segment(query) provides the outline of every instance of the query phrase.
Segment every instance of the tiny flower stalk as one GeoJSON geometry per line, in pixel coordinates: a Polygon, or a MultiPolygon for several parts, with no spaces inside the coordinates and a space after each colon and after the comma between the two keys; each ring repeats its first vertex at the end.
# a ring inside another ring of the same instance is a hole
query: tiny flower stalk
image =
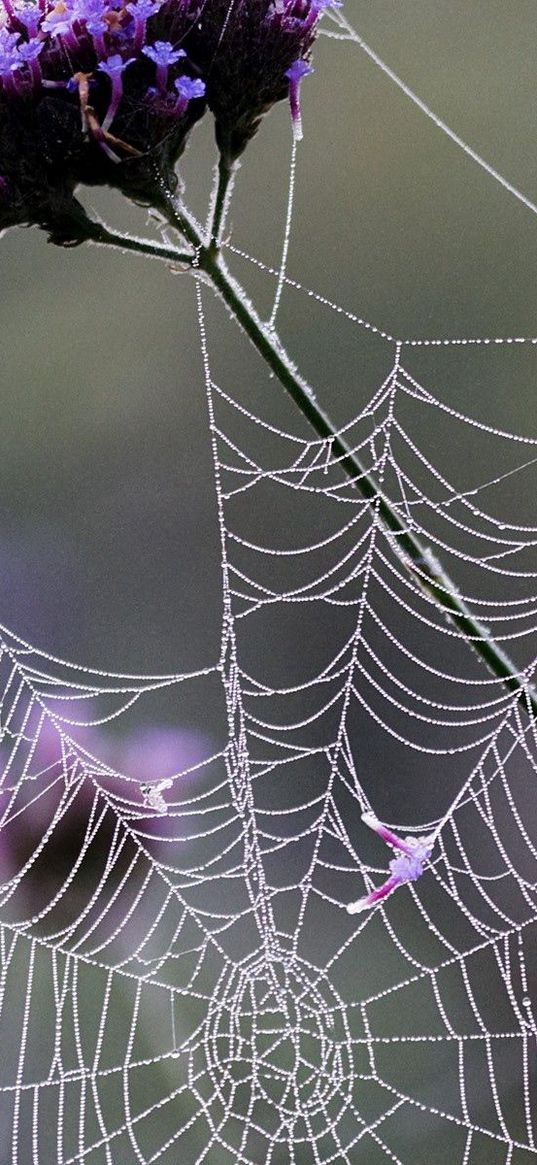
{"type": "Polygon", "coordinates": [[[127,4],[127,12],[132,16],[134,28],[133,52],[140,53],[143,49],[146,39],[147,21],[158,13],[162,5],[163,0],[135,0],[135,2],[127,4]]]}
{"type": "Polygon", "coordinates": [[[105,35],[110,29],[110,25],[106,18],[107,13],[103,5],[103,0],[87,0],[85,10],[85,25],[87,33],[91,36],[94,50],[98,59],[102,60],[107,56],[107,51],[105,35]]]}
{"type": "Polygon", "coordinates": [[[104,132],[108,131],[117,114],[123,94],[123,72],[130,64],[134,62],[135,58],[130,58],[125,62],[119,54],[114,54],[98,64],[97,69],[104,73],[109,77],[111,84],[111,93],[109,105],[101,127],[104,132]]]}
{"type": "Polygon", "coordinates": [[[303,132],[300,102],[300,87],[303,77],[313,72],[312,68],[306,61],[296,60],[286,72],[286,76],[289,80],[289,94],[293,132],[295,141],[301,141],[303,137],[303,132]]]}
{"type": "Polygon", "coordinates": [[[346,910],[351,914],[361,913],[388,897],[395,889],[404,884],[416,881],[420,878],[431,856],[435,840],[433,836],[409,836],[401,838],[384,825],[371,813],[362,814],[362,821],[377,834],[382,840],[396,851],[396,855],[389,864],[390,875],[380,886],[359,899],[348,904],[346,910]]]}
{"type": "Polygon", "coordinates": [[[230,163],[224,155],[220,154],[216,174],[212,204],[209,237],[209,246],[213,253],[217,254],[220,248],[228,209],[231,201],[235,178],[239,162],[230,163]]]}
{"type": "Polygon", "coordinates": [[[17,49],[18,57],[21,63],[27,66],[30,73],[34,90],[39,91],[42,79],[41,67],[38,59],[43,49],[43,44],[33,40],[34,41],[24,42],[19,45],[17,49]]]}

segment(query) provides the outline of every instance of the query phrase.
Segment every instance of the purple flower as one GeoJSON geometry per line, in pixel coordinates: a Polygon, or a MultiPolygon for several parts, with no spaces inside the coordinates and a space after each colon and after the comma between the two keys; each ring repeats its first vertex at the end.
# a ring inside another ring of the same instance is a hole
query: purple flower
{"type": "Polygon", "coordinates": [[[140,52],[145,42],[147,20],[158,12],[162,6],[164,0],[137,0],[127,4],[126,9],[133,18],[135,31],[133,48],[136,52],[140,52]]]}
{"type": "MultiPolygon", "coordinates": [[[[179,861],[186,851],[185,829],[176,804],[197,795],[204,772],[204,761],[212,752],[210,742],[199,734],[178,728],[156,725],[137,729],[122,737],[106,736],[100,728],[73,727],[70,741],[62,735],[48,715],[39,725],[33,724],[35,743],[22,745],[12,755],[8,742],[0,744],[0,773],[4,778],[0,814],[0,880],[8,881],[26,868],[22,889],[37,904],[58,876],[66,877],[79,854],[91,820],[101,822],[92,841],[85,866],[86,878],[105,861],[113,841],[116,818],[112,805],[130,829],[152,839],[155,845],[165,843],[169,854],[176,851],[179,861]],[[45,839],[42,857],[39,848],[45,839]]],[[[61,712],[68,717],[69,709],[63,702],[61,712]]],[[[78,705],[71,711],[77,715],[78,705]]]]}
{"type": "Polygon", "coordinates": [[[187,55],[184,49],[174,49],[170,42],[158,40],[152,45],[146,45],[142,50],[143,54],[153,61],[156,66],[156,80],[157,88],[161,91],[165,91],[167,83],[169,67],[187,55]]]}
{"type": "Polygon", "coordinates": [[[96,53],[100,59],[105,58],[107,50],[104,35],[109,31],[110,27],[106,18],[107,12],[106,0],[76,0],[75,9],[76,20],[85,23],[86,30],[91,36],[96,53]]]}
{"type": "Polygon", "coordinates": [[[122,57],[118,54],[113,54],[106,59],[106,61],[100,62],[97,67],[101,71],[105,73],[114,81],[119,77],[120,77],[125,67],[132,62],[134,58],[124,61],[122,57]]]}
{"type": "Polygon", "coordinates": [[[300,84],[303,77],[312,73],[314,71],[307,61],[297,59],[284,74],[290,81],[289,92],[292,122],[294,137],[296,141],[302,140],[303,135],[300,102],[300,84]]]}
{"type": "Polygon", "coordinates": [[[22,42],[16,47],[10,68],[13,73],[25,66],[29,69],[32,85],[35,90],[39,89],[42,77],[41,70],[38,58],[44,47],[44,42],[36,39],[26,42],[22,42]]]}
{"type": "Polygon", "coordinates": [[[181,49],[175,50],[170,42],[166,41],[157,41],[152,45],[147,46],[141,51],[148,57],[158,65],[163,65],[168,66],[186,56],[185,50],[181,49]]]}
{"type": "Polygon", "coordinates": [[[25,28],[30,39],[38,35],[39,26],[43,13],[41,8],[37,4],[19,5],[16,14],[16,21],[25,28]]]}
{"type": "Polygon", "coordinates": [[[17,50],[17,46],[20,41],[20,37],[18,33],[14,32],[10,32],[4,27],[0,27],[0,70],[3,71],[9,68],[16,57],[17,50]]]}
{"type": "Polygon", "coordinates": [[[0,77],[2,81],[4,93],[16,96],[18,91],[14,80],[13,73],[18,69],[18,43],[20,38],[18,33],[9,33],[5,27],[0,29],[0,77]]]}
{"type": "Polygon", "coordinates": [[[73,29],[73,24],[75,17],[74,11],[69,3],[65,3],[64,0],[59,0],[59,2],[50,10],[41,24],[41,31],[47,33],[53,38],[61,37],[70,49],[76,50],[77,46],[77,41],[73,29]]]}
{"type": "Polygon", "coordinates": [[[192,79],[185,75],[179,78],[175,81],[175,85],[178,95],[177,101],[175,107],[175,111],[178,115],[184,113],[190,101],[204,96],[206,89],[205,83],[199,79],[192,79]]]}
{"type": "Polygon", "coordinates": [[[31,62],[37,59],[44,47],[44,42],[40,41],[32,40],[28,42],[21,42],[17,47],[17,54],[21,61],[25,63],[31,62]]]}
{"type": "Polygon", "coordinates": [[[106,115],[102,123],[101,129],[106,132],[111,125],[118,111],[123,93],[123,86],[122,75],[124,70],[133,62],[135,58],[131,58],[125,61],[119,54],[114,54],[98,64],[97,68],[108,76],[111,82],[111,94],[110,101],[106,115]]]}
{"type": "Polygon", "coordinates": [[[372,829],[388,844],[397,851],[397,856],[389,863],[390,875],[382,885],[356,901],[347,905],[347,911],[351,914],[359,913],[381,901],[400,885],[418,880],[431,856],[434,845],[435,836],[409,836],[401,838],[379,822],[372,813],[364,813],[361,818],[367,826],[372,829]]]}
{"type": "Polygon", "coordinates": [[[173,190],[177,183],[175,168],[191,129],[209,105],[214,115],[217,141],[223,158],[233,164],[256,131],[263,116],[275,102],[290,97],[295,137],[301,137],[299,89],[302,77],[312,70],[308,61],[321,15],[335,0],[232,0],[138,0],[35,0],[0,0],[5,16],[0,31],[0,171],[8,181],[9,195],[1,199],[0,230],[16,223],[35,223],[50,231],[51,240],[62,243],[82,240],[83,214],[73,195],[79,183],[112,185],[138,201],[157,205],[161,183],[173,190]],[[150,61],[157,76],[150,89],[150,61]],[[176,77],[184,62],[184,74],[176,77]]]}
{"type": "Polygon", "coordinates": [[[105,57],[106,53],[106,44],[104,39],[104,35],[108,29],[108,25],[104,18],[97,16],[86,21],[86,27],[91,36],[95,50],[99,58],[105,57]]]}

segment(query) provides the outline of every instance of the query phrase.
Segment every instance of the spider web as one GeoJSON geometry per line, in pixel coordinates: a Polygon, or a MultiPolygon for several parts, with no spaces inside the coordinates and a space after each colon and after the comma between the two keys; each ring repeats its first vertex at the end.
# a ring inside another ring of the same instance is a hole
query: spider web
{"type": "MultiPolygon", "coordinates": [[[[521,694],[512,695],[482,668],[459,633],[426,595],[376,512],[342,473],[330,444],[278,427],[248,404],[246,394],[213,373],[204,288],[196,289],[221,544],[223,617],[220,659],[192,674],[140,676],[93,671],[37,650],[5,626],[0,639],[3,880],[0,938],[2,1160],[20,1165],[225,1162],[315,1165],[426,1161],[518,1165],[536,1156],[537,739],[524,698],[535,672],[537,526],[526,523],[510,484],[522,481],[525,495],[533,497],[537,438],[502,431],[449,406],[405,366],[408,348],[536,345],[536,337],[400,340],[287,278],[286,259],[292,221],[294,161],[282,266],[275,272],[233,246],[229,248],[275,281],[274,325],[283,292],[310,296],[331,317],[372,336],[387,356],[388,371],[365,404],[340,430],[407,525],[457,579],[465,602],[518,663],[521,694]],[[219,752],[165,780],[148,785],[106,763],[91,746],[91,733],[160,688],[216,684],[228,724],[219,752]],[[344,906],[385,879],[388,852],[360,819],[367,810],[386,820],[397,804],[391,828],[436,836],[431,862],[418,882],[400,889],[376,909],[351,918],[344,906]],[[433,451],[470,441],[484,453],[466,487],[437,465],[433,451]],[[397,801],[362,775],[382,763],[387,739],[398,743],[397,801]],[[404,803],[417,772],[422,782],[422,816],[410,818],[404,803]],[[286,676],[277,683],[280,643],[288,644],[286,676]],[[281,510],[291,517],[285,530],[267,520],[281,510]],[[307,541],[299,535],[304,508],[310,517],[307,541]],[[485,478],[478,467],[484,462],[497,468],[485,478]],[[250,651],[252,639],[269,649],[250,651]]],[[[358,40],[340,12],[326,34],[358,40]]],[[[525,199],[485,163],[511,194],[525,199]]]]}

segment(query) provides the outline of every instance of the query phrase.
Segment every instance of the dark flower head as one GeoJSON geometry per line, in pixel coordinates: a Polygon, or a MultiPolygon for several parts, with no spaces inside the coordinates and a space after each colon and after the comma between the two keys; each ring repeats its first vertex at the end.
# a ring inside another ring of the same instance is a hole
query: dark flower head
{"type": "Polygon", "coordinates": [[[56,241],[69,241],[69,222],[78,212],[72,195],[78,183],[115,185],[132,197],[146,200],[157,170],[173,189],[174,169],[193,124],[203,114],[205,86],[182,45],[176,43],[189,32],[191,0],[175,0],[167,3],[168,19],[163,15],[163,0],[134,0],[124,6],[120,0],[40,0],[39,4],[27,4],[19,0],[0,0],[6,11],[0,30],[0,228],[24,221],[48,227],[56,241]],[[162,26],[167,24],[173,30],[174,42],[162,38],[162,26]],[[179,99],[175,83],[184,81],[179,99]]]}
{"type": "Polygon", "coordinates": [[[78,183],[114,185],[132,198],[151,204],[158,176],[172,190],[176,184],[175,167],[193,126],[209,104],[215,116],[217,141],[224,157],[233,163],[256,131],[262,116],[276,101],[289,96],[296,138],[300,136],[299,86],[302,76],[311,71],[308,58],[322,11],[339,0],[51,0],[0,0],[0,101],[0,229],[18,223],[34,223],[49,229],[52,240],[65,243],[83,238],[83,211],[73,196],[78,183]]]}
{"type": "Polygon", "coordinates": [[[202,68],[207,84],[207,100],[216,120],[216,136],[221,153],[231,162],[240,155],[257,130],[262,117],[276,102],[290,96],[296,137],[300,134],[300,114],[298,100],[299,77],[310,71],[308,64],[320,17],[326,8],[340,6],[339,0],[230,0],[214,0],[205,4],[197,28],[192,35],[195,58],[202,68]]]}

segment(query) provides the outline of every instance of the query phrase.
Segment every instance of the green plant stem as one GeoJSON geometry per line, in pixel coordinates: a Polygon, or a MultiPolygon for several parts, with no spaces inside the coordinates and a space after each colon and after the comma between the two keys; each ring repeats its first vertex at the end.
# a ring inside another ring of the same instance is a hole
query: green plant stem
{"type": "MultiPolygon", "coordinates": [[[[145,241],[133,240],[130,249],[178,261],[184,261],[205,274],[255,348],[292,398],[302,414],[320,438],[330,443],[332,453],[358,493],[375,508],[378,519],[387,532],[401,562],[426,596],[433,600],[494,676],[498,678],[509,692],[518,695],[523,706],[537,719],[537,693],[521,676],[515,664],[491,636],[489,631],[475,618],[455,586],[434,556],[405,525],[392,504],[342,436],[338,435],[330,417],[317,403],[312,389],[299,374],[276,335],[261,320],[241,286],[229,272],[220,253],[211,242],[207,245],[196,222],[185,208],[177,206],[171,194],[159,187],[154,205],[184,237],[195,251],[196,259],[145,241]]],[[[105,228],[100,228],[99,242],[125,246],[124,242],[105,228]]]]}
{"type": "Polygon", "coordinates": [[[228,208],[233,188],[234,180],[238,164],[229,161],[224,155],[220,154],[217,168],[214,201],[210,231],[210,247],[216,252],[220,246],[228,208]]]}
{"type": "Polygon", "coordinates": [[[183,252],[172,246],[168,246],[118,232],[113,231],[99,223],[88,220],[89,226],[85,228],[84,240],[99,245],[105,245],[114,247],[123,251],[128,251],[163,260],[169,263],[184,264],[191,268],[193,261],[193,252],[183,252]]]}

